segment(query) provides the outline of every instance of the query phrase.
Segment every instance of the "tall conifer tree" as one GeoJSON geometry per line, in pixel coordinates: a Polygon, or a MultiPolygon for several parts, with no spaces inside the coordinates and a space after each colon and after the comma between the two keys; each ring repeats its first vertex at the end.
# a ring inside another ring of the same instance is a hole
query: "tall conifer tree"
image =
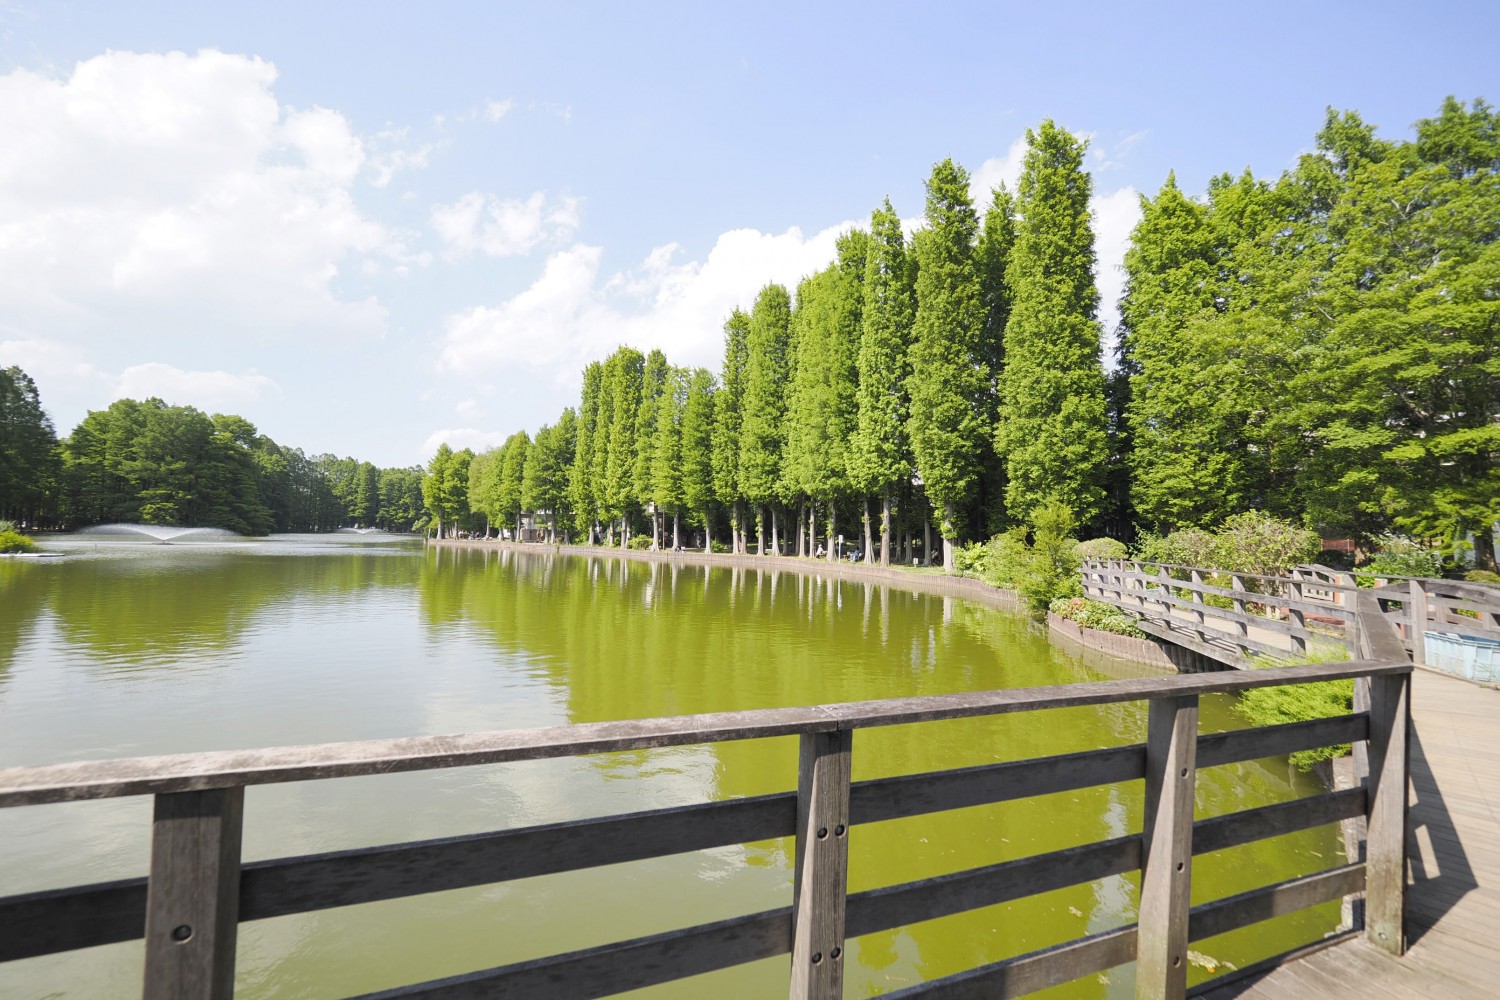
{"type": "Polygon", "coordinates": [[[987,374],[980,352],[984,315],[974,249],[978,221],[968,194],[968,174],[950,159],[936,164],[927,183],[926,228],[918,232],[913,244],[918,266],[911,358],[909,435],[919,475],[940,519],[939,526],[944,543],[944,566],[951,572],[955,570],[960,508],[968,499],[976,476],[982,437],[990,432],[980,408],[987,374]]]}
{"type": "Polygon", "coordinates": [[[1084,143],[1048,119],[1027,135],[1029,145],[1019,183],[1017,239],[1006,270],[1012,305],[1004,336],[1005,366],[1001,382],[1001,416],[995,443],[1006,464],[1008,511],[1018,521],[1029,521],[1040,505],[1055,499],[1071,509],[1079,523],[1088,523],[1102,512],[1108,451],[1103,374],[1097,316],[1098,297],[1093,274],[1095,256],[1089,204],[1092,182],[1083,168],[1084,143]]]}
{"type": "Polygon", "coordinates": [[[740,459],[745,385],[748,362],[749,316],[736,308],[725,322],[725,355],[721,375],[721,383],[715,399],[712,445],[713,484],[715,497],[729,509],[732,537],[731,550],[736,553],[744,552],[743,489],[740,459]]]}
{"type": "Polygon", "coordinates": [[[775,505],[782,497],[782,454],[785,442],[786,392],[791,369],[790,344],[790,297],[784,286],[769,283],[758,295],[750,316],[747,334],[747,354],[740,459],[741,488],[746,499],[756,508],[761,553],[764,554],[767,507],[775,515],[775,505]]]}

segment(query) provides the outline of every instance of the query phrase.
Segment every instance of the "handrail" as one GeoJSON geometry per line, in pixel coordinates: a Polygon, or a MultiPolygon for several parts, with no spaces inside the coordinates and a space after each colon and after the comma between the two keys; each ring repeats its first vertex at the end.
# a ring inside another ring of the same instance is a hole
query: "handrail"
{"type": "MultiPolygon", "coordinates": [[[[0,771],[0,807],[146,794],[156,796],[150,877],[0,898],[0,962],[138,937],[146,939],[146,996],[231,998],[237,926],[240,922],[791,835],[797,845],[792,907],[383,991],[382,997],[510,995],[585,997],[609,994],[791,952],[791,997],[839,997],[845,938],[1140,869],[1141,923],[959,975],[1004,978],[1006,997],[1136,959],[1142,995],[1183,997],[1189,941],[1364,889],[1371,940],[1399,953],[1404,839],[1393,834],[1404,814],[1406,710],[1410,663],[1374,599],[1361,599],[1359,640],[1368,659],[1252,672],[1214,673],[461,735],[62,764],[0,771]],[[787,735],[801,738],[797,791],[514,830],[241,864],[239,846],[245,786],[484,764],[787,735]],[[852,895],[847,890],[848,831],[855,825],[1144,778],[1147,808],[1141,833],[852,895]],[[852,731],[873,727],[1146,700],[1151,716],[1145,744],[851,783],[852,731]],[[1190,908],[1187,891],[1194,855],[1361,815],[1369,828],[1367,861],[1190,908]],[[1193,822],[1193,794],[1197,769],[1351,740],[1366,748],[1371,785],[1193,822]],[[1367,689],[1359,712],[1311,722],[1198,735],[1198,700],[1204,694],[1346,678],[1367,689]]],[[[953,983],[939,979],[906,992],[939,995],[953,983]]]]}

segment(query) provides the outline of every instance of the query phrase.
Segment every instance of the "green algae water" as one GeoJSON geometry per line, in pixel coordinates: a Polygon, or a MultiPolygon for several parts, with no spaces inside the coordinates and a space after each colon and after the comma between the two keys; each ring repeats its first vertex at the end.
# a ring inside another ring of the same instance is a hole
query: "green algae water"
{"type": "MultiPolygon", "coordinates": [[[[482,548],[438,549],[376,536],[305,536],[230,543],[145,544],[74,537],[52,544],[66,559],[0,562],[0,767],[138,755],[491,730],[1053,684],[1147,675],[1151,669],[1059,647],[1021,617],[958,599],[783,570],[701,567],[482,548]]],[[[778,840],[240,925],[238,997],[339,997],[538,957],[790,904],[792,843],[778,840]]],[[[797,742],[786,738],[248,789],[243,853],[246,861],[470,833],[790,790],[796,786],[797,742]]],[[[976,867],[1140,831],[1141,781],[853,828],[850,832],[851,892],[976,867]]],[[[849,941],[845,996],[867,997],[1134,921],[1138,880],[1121,876],[849,941]]],[[[854,737],[854,780],[1085,750],[1144,740],[1147,706],[1130,703],[860,731],[854,737]]],[[[147,869],[151,800],[142,797],[0,810],[0,896],[143,875],[147,869]]],[[[1343,863],[1337,827],[1325,827],[1197,858],[1192,897],[1201,902],[1343,863]]],[[[139,996],[143,950],[137,942],[0,965],[0,998],[139,996]]],[[[1320,937],[1339,923],[1332,903],[1193,945],[1194,981],[1320,937]]],[[[1276,758],[1200,771],[1196,809],[1200,819],[1322,790],[1276,758]]],[[[784,997],[787,960],[781,957],[630,994],[649,998],[784,997]]],[[[1133,997],[1129,965],[1039,994],[1072,998],[1133,997]]],[[[1241,727],[1229,697],[1204,697],[1202,731],[1241,727]]]]}

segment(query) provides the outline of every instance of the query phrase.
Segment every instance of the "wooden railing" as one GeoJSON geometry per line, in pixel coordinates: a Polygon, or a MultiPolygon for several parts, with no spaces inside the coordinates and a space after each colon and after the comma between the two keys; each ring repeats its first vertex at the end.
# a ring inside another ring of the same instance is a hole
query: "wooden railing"
{"type": "Polygon", "coordinates": [[[1492,640],[1500,639],[1500,588],[1458,581],[1381,576],[1374,579],[1374,588],[1359,588],[1353,573],[1315,565],[1298,566],[1286,576],[1258,575],[1135,560],[1088,560],[1080,568],[1085,595],[1136,615],[1143,630],[1233,665],[1249,665],[1253,656],[1276,658],[1307,656],[1311,639],[1320,634],[1347,642],[1357,594],[1373,594],[1372,611],[1394,624],[1408,653],[1418,665],[1426,665],[1425,631],[1439,630],[1492,640]]]}
{"type": "Polygon", "coordinates": [[[156,797],[149,877],[0,898],[0,962],[145,937],[145,997],[218,999],[232,996],[238,923],[791,835],[796,837],[794,891],[789,907],[387,990],[370,997],[598,997],[789,953],[792,998],[839,998],[847,939],[1137,870],[1141,872],[1140,922],[897,991],[890,997],[1013,997],[1136,960],[1138,997],[1182,997],[1186,988],[1188,943],[1363,891],[1366,936],[1391,952],[1401,952],[1409,662],[1386,621],[1374,615],[1360,632],[1363,660],[1251,672],[1227,672],[490,733],[131,759],[0,770],[0,808],[144,794],[156,797]],[[797,791],[513,830],[241,864],[239,851],[246,786],[572,756],[788,735],[801,738],[797,791]],[[854,894],[846,890],[850,830],[866,824],[1137,779],[1145,780],[1145,823],[1137,834],[854,894]],[[853,732],[873,727],[1132,701],[1150,703],[1146,743],[997,764],[850,783],[853,732]],[[1368,751],[1368,784],[1193,822],[1197,769],[1352,741],[1368,751]],[[1354,817],[1368,830],[1366,860],[1191,907],[1193,856],[1354,817]],[[1360,709],[1342,717],[1205,735],[1198,734],[1198,703],[1203,694],[1356,677],[1360,709]]]}

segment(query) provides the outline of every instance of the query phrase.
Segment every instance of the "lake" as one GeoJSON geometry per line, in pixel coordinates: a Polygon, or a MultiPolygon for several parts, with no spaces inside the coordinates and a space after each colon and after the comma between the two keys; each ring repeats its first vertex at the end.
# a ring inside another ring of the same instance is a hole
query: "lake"
{"type": "MultiPolygon", "coordinates": [[[[439,548],[389,536],[342,534],[157,544],[73,535],[46,543],[65,559],[0,561],[0,767],[165,753],[467,732],[1146,676],[1152,669],[1060,647],[1021,616],[968,601],[773,569],[712,568],[486,548],[439,548]]],[[[792,842],[781,840],[240,925],[237,996],[337,998],[790,904],[792,842]]],[[[795,737],[589,757],[251,788],[246,793],[245,860],[479,832],[795,789],[795,737]]],[[[964,869],[1140,831],[1143,783],[1137,781],[851,829],[851,892],[964,869]]],[[[848,942],[845,996],[864,997],[1134,921],[1138,880],[1122,876],[848,942]]],[[[1142,742],[1147,706],[1129,703],[861,731],[854,741],[854,780],[1142,742]]],[[[152,803],[142,797],[0,810],[0,896],[145,874],[152,803]]],[[[0,998],[139,996],[143,950],[137,942],[0,965],[0,998]]],[[[1199,857],[1194,863],[1194,903],[1343,863],[1336,825],[1199,857]]],[[[1278,758],[1200,770],[1196,813],[1201,818],[1321,791],[1319,783],[1278,758]]],[[[1194,945],[1193,980],[1320,938],[1339,921],[1336,902],[1194,945]]],[[[785,996],[784,956],[630,995],[657,998],[785,996]]],[[[1038,995],[1090,999],[1134,996],[1129,966],[1038,995]]],[[[1203,732],[1242,727],[1228,696],[1203,698],[1203,732]]]]}

